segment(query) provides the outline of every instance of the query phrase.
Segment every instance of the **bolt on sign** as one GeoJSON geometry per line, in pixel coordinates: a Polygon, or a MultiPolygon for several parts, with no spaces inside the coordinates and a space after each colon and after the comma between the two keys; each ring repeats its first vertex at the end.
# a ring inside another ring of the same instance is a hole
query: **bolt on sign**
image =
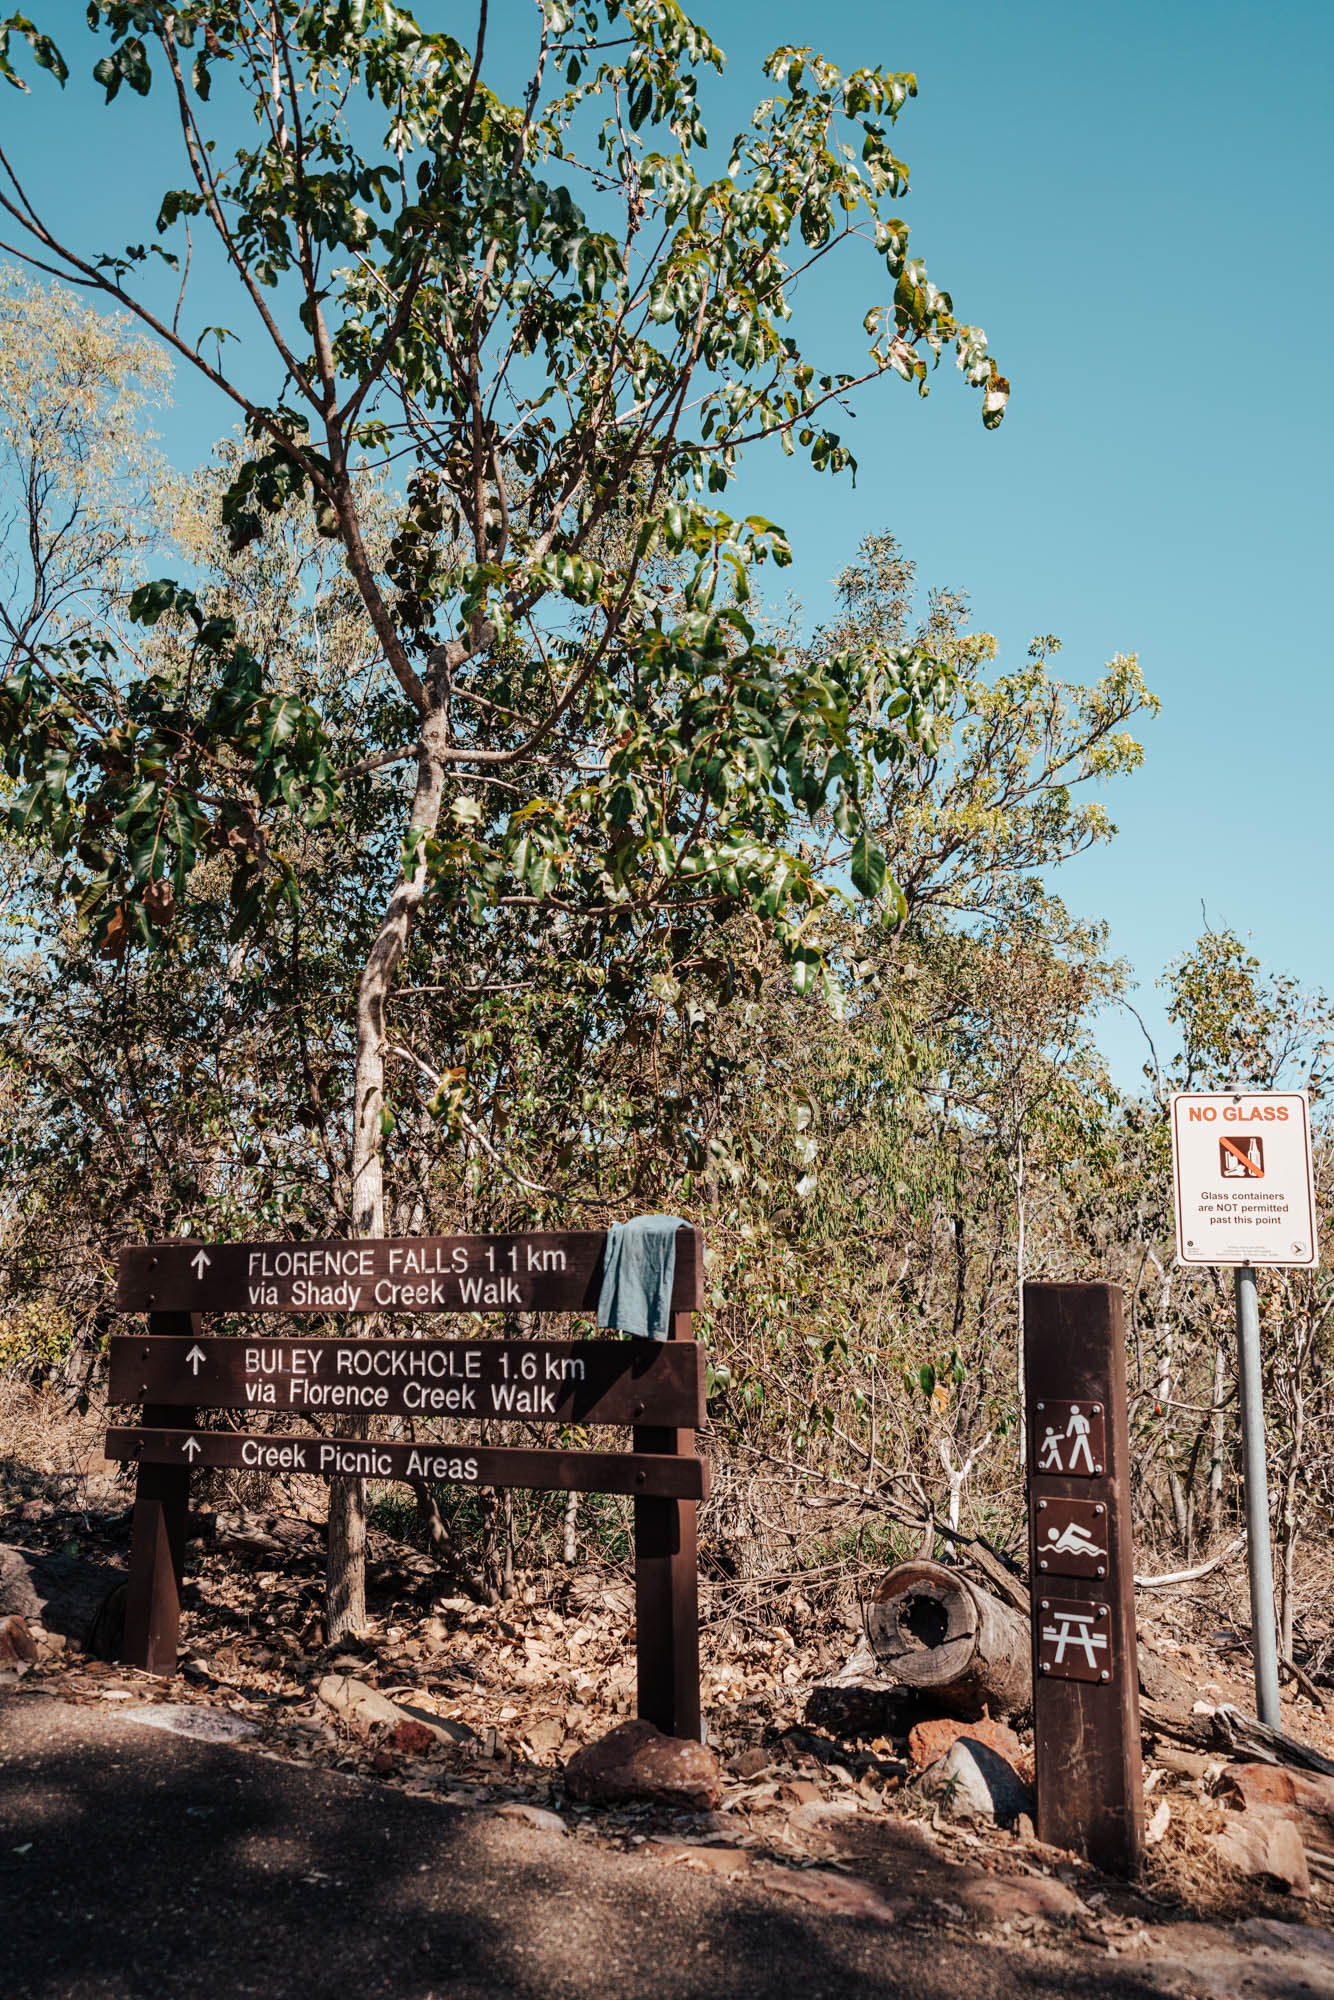
{"type": "Polygon", "coordinates": [[[1306,1092],[1175,1092],[1171,1105],[1178,1258],[1183,1264],[1311,1267],[1319,1263],[1308,1100],[1306,1092]]]}
{"type": "Polygon", "coordinates": [[[1135,1874],[1143,1858],[1144,1824],[1129,1486],[1129,1455],[1121,1291],[1110,1285],[1029,1283],[1024,1286],[1024,1340],[1037,1818],[1039,1837],[1118,1873],[1135,1874]]]}
{"type": "Polygon", "coordinates": [[[267,1338],[204,1333],[204,1315],[593,1312],[600,1287],[606,1232],[295,1244],[154,1244],[127,1248],[119,1260],[118,1306],[122,1312],[148,1314],[148,1332],[111,1340],[109,1401],[140,1406],[139,1422],[109,1429],[105,1454],[138,1464],[125,1634],[126,1661],[160,1675],[176,1672],[189,1476],[196,1467],[620,1494],[634,1498],[638,1713],[672,1735],[699,1738],[700,1726],[695,1504],[708,1493],[708,1469],[693,1441],[704,1414],[704,1350],[690,1335],[699,1301],[702,1245],[698,1230],[677,1231],[670,1340],[583,1340],[267,1338]],[[433,1424],[465,1425],[480,1420],[632,1427],[630,1452],[495,1446],[430,1431],[433,1424]],[[408,1440],[331,1436],[326,1427],[339,1416],[407,1418],[408,1440]],[[241,1410],[262,1427],[249,1432],[199,1423],[200,1410],[241,1410]],[[272,1420],[291,1414],[318,1419],[326,1428],[305,1435],[272,1428],[272,1420]]]}

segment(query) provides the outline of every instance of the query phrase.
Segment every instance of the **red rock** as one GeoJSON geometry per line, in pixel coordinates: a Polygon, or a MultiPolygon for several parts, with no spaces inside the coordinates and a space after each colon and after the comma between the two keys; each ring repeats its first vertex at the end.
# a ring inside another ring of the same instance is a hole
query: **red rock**
{"type": "Polygon", "coordinates": [[[38,1649],[25,1619],[21,1614],[14,1613],[0,1619],[0,1669],[10,1669],[18,1664],[35,1662],[38,1656],[38,1649]]]}
{"type": "Polygon", "coordinates": [[[1334,1777],[1256,1763],[1233,1765],[1224,1772],[1217,1791],[1226,1803],[1244,1810],[1272,1808],[1286,1814],[1296,1824],[1305,1846],[1327,1855],[1334,1854],[1334,1777]]]}
{"type": "Polygon", "coordinates": [[[830,1871],[818,1869],[794,1870],[771,1864],[754,1869],[755,1880],[772,1892],[795,1898],[812,1905],[825,1914],[892,1923],[912,1909],[912,1900],[903,1896],[889,1902],[868,1883],[830,1871]]]}
{"type": "Polygon", "coordinates": [[[377,1749],[373,1754],[371,1760],[371,1768],[376,1775],[383,1776],[389,1775],[396,1769],[396,1761],[393,1755],[386,1749],[382,1747],[377,1749]]]}
{"type": "Polygon", "coordinates": [[[1276,1806],[1255,1806],[1236,1816],[1223,1830],[1211,1836],[1211,1846],[1226,1865],[1245,1876],[1270,1878],[1300,1896],[1310,1895],[1310,1877],[1298,1819],[1276,1806]]]}
{"type": "Polygon", "coordinates": [[[1033,1875],[1009,1876],[968,1868],[953,1881],[947,1894],[968,1912],[997,1924],[1023,1919],[1035,1919],[1047,1922],[1067,1922],[1087,1913],[1087,1907],[1074,1890],[1055,1878],[1033,1875]]]}
{"type": "Polygon", "coordinates": [[[920,1788],[925,1795],[937,1799],[937,1810],[947,1818],[1013,1825],[1020,1816],[1032,1816],[1034,1801],[1012,1764],[996,1751],[966,1733],[957,1738],[947,1753],[921,1775],[920,1788]]]}
{"type": "Polygon", "coordinates": [[[429,1754],[439,1741],[438,1735],[423,1723],[412,1719],[406,1719],[394,1725],[386,1739],[387,1746],[392,1750],[407,1756],[423,1756],[429,1754]]]}
{"type": "Polygon", "coordinates": [[[649,1722],[637,1719],[619,1725],[605,1737],[576,1751],[565,1766],[566,1788],[572,1798],[585,1803],[615,1804],[645,1798],[698,1811],[713,1810],[722,1799],[721,1768],[716,1753],[700,1743],[665,1736],[649,1722]]]}
{"type": "Polygon", "coordinates": [[[777,1797],[785,1804],[790,1804],[800,1807],[819,1801],[824,1795],[818,1783],[807,1779],[795,1778],[781,1784],[777,1797]]]}
{"type": "Polygon", "coordinates": [[[746,1853],[733,1848],[711,1846],[651,1836],[649,1850],[655,1858],[725,1876],[748,1873],[751,1860],[746,1853]]]}
{"type": "Polygon", "coordinates": [[[1003,1723],[986,1718],[973,1722],[964,1722],[951,1717],[921,1721],[909,1731],[908,1744],[910,1757],[917,1770],[924,1770],[946,1755],[956,1741],[965,1737],[981,1743],[1005,1759],[1026,1782],[1032,1782],[1032,1757],[1013,1730],[1003,1723]]]}
{"type": "Polygon", "coordinates": [[[1222,1775],[1218,1789],[1219,1795],[1227,1804],[1244,1809],[1259,1806],[1287,1807],[1296,1803],[1296,1789],[1293,1773],[1287,1769],[1262,1763],[1231,1765],[1222,1775]]]}

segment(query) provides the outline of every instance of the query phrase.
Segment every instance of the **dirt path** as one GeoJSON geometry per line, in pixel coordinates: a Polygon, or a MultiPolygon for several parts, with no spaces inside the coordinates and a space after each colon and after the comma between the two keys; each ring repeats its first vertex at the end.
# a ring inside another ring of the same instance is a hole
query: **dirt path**
{"type": "Polygon", "coordinates": [[[355,2000],[380,1994],[403,2000],[556,2000],[602,1994],[669,2000],[759,2000],[799,1994],[802,2000],[1030,2000],[1128,2000],[1165,1994],[1334,1995],[1328,1933],[1259,1925],[1244,1944],[1201,1926],[1180,1926],[1115,1959],[1050,1930],[1041,1942],[980,1937],[928,1895],[886,1900],[849,1877],[823,1877],[852,1913],[831,1914],[763,1881],[705,1874],[654,1855],[619,1854],[572,1833],[484,1809],[458,1809],[353,1777],[299,1768],[258,1752],[193,1741],[42,1695],[0,1695],[0,1992],[5,2000],[271,2000],[355,2000]]]}

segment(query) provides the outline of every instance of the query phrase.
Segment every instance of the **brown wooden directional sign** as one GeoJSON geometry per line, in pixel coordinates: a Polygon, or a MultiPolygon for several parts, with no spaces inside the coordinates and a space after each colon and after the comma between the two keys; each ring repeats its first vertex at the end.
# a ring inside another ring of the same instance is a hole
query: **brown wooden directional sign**
{"type": "Polygon", "coordinates": [[[431,1483],[615,1493],[640,1497],[698,1500],[708,1495],[707,1465],[697,1458],[645,1453],[567,1451],[479,1446],[455,1441],[417,1444],[323,1437],[119,1427],[108,1430],[105,1449],[108,1458],[194,1469],[203,1466],[329,1477],[358,1476],[386,1480],[424,1479],[431,1483]]]}
{"type": "MultiPolygon", "coordinates": [[[[126,1247],[119,1257],[118,1307],[123,1311],[242,1313],[518,1312],[523,1311],[589,1312],[596,1308],[606,1231],[294,1243],[200,1243],[182,1240],[126,1247]]],[[[697,1231],[683,1228],[677,1235],[672,1311],[687,1312],[699,1309],[700,1267],[697,1231]]]]}
{"type": "Polygon", "coordinates": [[[701,1734],[695,1504],[708,1492],[708,1467],[696,1454],[695,1433],[704,1416],[704,1352],[692,1337],[692,1313],[700,1307],[702,1244],[698,1230],[684,1225],[677,1230],[667,1342],[480,1339],[267,1339],[205,1335],[204,1316],[284,1313],[317,1315],[592,1313],[598,1301],[607,1235],[602,1231],[295,1243],[204,1243],[180,1240],[125,1248],[119,1259],[118,1307],[147,1315],[148,1332],[111,1341],[110,1401],[139,1406],[139,1424],[108,1432],[106,1456],[138,1462],[123,1657],[157,1675],[177,1668],[190,1472],[197,1466],[343,1478],[403,1479],[427,1489],[448,1483],[632,1496],[638,1713],[666,1733],[698,1740],[701,1734]],[[631,1452],[563,1451],[480,1445],[425,1436],[435,1424],[480,1421],[630,1427],[631,1452]],[[264,1419],[290,1413],[336,1423],[359,1436],[290,1435],[263,1430],[264,1419]],[[257,1431],[247,1434],[197,1428],[195,1412],[212,1409],[245,1409],[257,1431]],[[410,1442],[367,1436],[377,1418],[408,1418],[417,1436],[410,1442]]]}
{"type": "Polygon", "coordinates": [[[1104,1577],[1108,1574],[1110,1538],[1106,1506],[1100,1502],[1042,1497],[1036,1499],[1035,1545],[1039,1575],[1104,1577]]]}
{"type": "Polygon", "coordinates": [[[697,1426],[704,1421],[704,1354],[698,1342],[609,1341],[533,1342],[321,1339],[312,1340],[117,1336],[110,1343],[109,1401],[332,1414],[349,1412],[436,1418],[512,1418],[533,1422],[697,1426]]]}
{"type": "Polygon", "coordinates": [[[1041,1840],[1083,1853],[1100,1866],[1131,1875],[1138,1870],[1145,1845],[1130,1499],[1130,1469],[1121,1291],[1108,1284],[1027,1283],[1024,1288],[1025,1384],[1029,1423],[1028,1481],[1037,1824],[1041,1840]]]}

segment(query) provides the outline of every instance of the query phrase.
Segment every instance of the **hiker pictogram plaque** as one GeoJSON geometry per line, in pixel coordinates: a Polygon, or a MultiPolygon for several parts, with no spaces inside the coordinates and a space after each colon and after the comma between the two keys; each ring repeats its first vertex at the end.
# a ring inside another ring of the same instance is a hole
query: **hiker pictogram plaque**
{"type": "Polygon", "coordinates": [[[1038,1574],[1100,1578],[1108,1575],[1110,1534],[1106,1506],[1099,1502],[1042,1497],[1035,1500],[1036,1515],[1034,1541],[1038,1574]]]}
{"type": "Polygon", "coordinates": [[[1038,1667],[1040,1675],[1056,1679],[1108,1683],[1113,1679],[1110,1607],[1105,1603],[1092,1603],[1079,1599],[1041,1597],[1037,1606],[1038,1667]]]}
{"type": "Polygon", "coordinates": [[[1106,1462],[1106,1414],[1103,1400],[1066,1401],[1049,1398],[1036,1400],[1032,1406],[1032,1462],[1035,1472],[1093,1479],[1103,1474],[1106,1462]]]}

